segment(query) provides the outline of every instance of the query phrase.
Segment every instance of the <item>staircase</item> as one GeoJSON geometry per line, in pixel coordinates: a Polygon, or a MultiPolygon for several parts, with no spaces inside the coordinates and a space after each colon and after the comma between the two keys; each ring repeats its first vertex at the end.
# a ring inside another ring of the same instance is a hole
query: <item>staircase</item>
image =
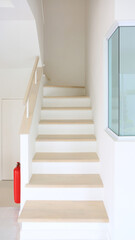
{"type": "Polygon", "coordinates": [[[32,161],[32,175],[24,190],[26,198],[19,217],[19,221],[22,225],[20,237],[21,240],[93,240],[107,240],[107,228],[108,218],[103,201],[104,196],[103,185],[100,175],[100,162],[96,152],[96,139],[94,133],[94,124],[92,118],[92,110],[89,96],[85,96],[85,88],[72,86],[43,86],[43,95],[40,119],[38,127],[38,134],[35,140],[35,154],[32,161]]]}

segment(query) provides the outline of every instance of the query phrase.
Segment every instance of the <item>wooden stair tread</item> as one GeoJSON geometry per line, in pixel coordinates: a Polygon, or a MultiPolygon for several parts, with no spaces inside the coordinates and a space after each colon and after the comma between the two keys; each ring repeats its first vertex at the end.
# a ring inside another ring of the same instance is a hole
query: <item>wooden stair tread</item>
{"type": "Polygon", "coordinates": [[[70,86],[66,85],[65,86],[63,85],[44,85],[44,87],[48,87],[51,88],[49,87],[55,88],[53,87],[58,88],[86,88],[83,86],[74,86],[68,85],[70,86]]]}
{"type": "Polygon", "coordinates": [[[37,201],[36,200],[34,201],[27,201],[24,205],[23,209],[19,217],[19,222],[108,222],[108,218],[104,205],[103,201],[45,201],[41,200],[37,201]]]}
{"type": "Polygon", "coordinates": [[[98,162],[99,160],[99,159],[96,153],[92,152],[85,152],[69,153],[70,152],[64,153],[55,152],[57,153],[38,152],[40,153],[36,153],[33,159],[33,162],[39,162],[37,161],[42,162],[98,162]]]}
{"type": "Polygon", "coordinates": [[[33,174],[30,180],[29,184],[25,185],[28,187],[37,187],[58,188],[63,187],[63,188],[67,187],[72,188],[78,187],[76,188],[99,188],[103,187],[103,184],[99,174],[33,174]]]}
{"type": "Polygon", "coordinates": [[[40,120],[40,122],[38,123],[43,124],[94,124],[93,120],[40,120]]]}
{"type": "Polygon", "coordinates": [[[94,135],[87,135],[89,134],[82,135],[78,134],[70,135],[65,134],[67,135],[62,134],[64,135],[38,135],[38,136],[36,140],[36,141],[40,142],[47,141],[64,141],[62,142],[71,141],[96,141],[96,139],[94,135]]]}
{"type": "Polygon", "coordinates": [[[90,100],[90,97],[88,96],[82,95],[84,96],[79,95],[81,96],[78,95],[76,96],[44,96],[42,97],[46,99],[49,98],[49,99],[53,98],[51,99],[56,98],[61,98],[59,99],[64,98],[89,98],[90,100]]]}
{"type": "Polygon", "coordinates": [[[45,110],[68,110],[66,111],[71,110],[92,110],[92,108],[90,107],[43,107],[40,109],[45,110]]]}

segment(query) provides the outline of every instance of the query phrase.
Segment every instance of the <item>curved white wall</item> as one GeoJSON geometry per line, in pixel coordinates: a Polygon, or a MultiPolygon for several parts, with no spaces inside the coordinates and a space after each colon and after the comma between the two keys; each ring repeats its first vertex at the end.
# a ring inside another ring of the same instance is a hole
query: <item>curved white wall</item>
{"type": "Polygon", "coordinates": [[[33,14],[34,19],[35,19],[37,30],[38,35],[38,39],[40,51],[40,54],[42,63],[43,65],[45,60],[44,57],[44,20],[43,5],[43,1],[41,0],[27,0],[28,3],[30,7],[33,14]]]}

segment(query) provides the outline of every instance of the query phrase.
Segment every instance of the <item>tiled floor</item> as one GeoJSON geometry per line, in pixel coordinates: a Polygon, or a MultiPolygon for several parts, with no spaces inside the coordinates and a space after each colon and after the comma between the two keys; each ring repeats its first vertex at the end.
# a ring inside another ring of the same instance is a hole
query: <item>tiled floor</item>
{"type": "Polygon", "coordinates": [[[11,207],[2,207],[4,208],[0,208],[0,240],[19,240],[19,236],[20,228],[19,223],[18,225],[17,221],[19,210],[19,208],[11,207]]]}
{"type": "Polygon", "coordinates": [[[15,204],[14,201],[13,185],[13,181],[0,181],[0,207],[15,207],[17,206],[18,208],[18,204],[15,204]]]}
{"type": "Polygon", "coordinates": [[[13,182],[11,181],[0,181],[0,240],[19,240],[20,225],[18,224],[17,220],[19,212],[19,205],[14,203],[13,194],[13,182]]]}

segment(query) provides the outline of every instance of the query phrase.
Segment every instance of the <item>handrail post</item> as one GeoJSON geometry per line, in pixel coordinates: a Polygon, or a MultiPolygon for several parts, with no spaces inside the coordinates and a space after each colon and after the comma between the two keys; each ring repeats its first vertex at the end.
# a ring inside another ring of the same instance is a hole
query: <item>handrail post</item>
{"type": "Polygon", "coordinates": [[[29,118],[29,97],[26,104],[26,118],[29,118]]]}
{"type": "Polygon", "coordinates": [[[32,71],[29,82],[27,88],[26,93],[24,99],[24,104],[26,104],[30,94],[31,88],[33,83],[35,82],[36,85],[38,81],[37,76],[38,78],[37,73],[37,69],[39,58],[40,57],[36,57],[34,65],[32,71]],[[36,71],[36,75],[35,73],[36,71]]]}
{"type": "Polygon", "coordinates": [[[35,82],[35,85],[37,85],[38,81],[38,71],[37,67],[38,65],[39,57],[36,57],[34,65],[32,71],[29,82],[27,88],[26,93],[24,99],[24,103],[26,107],[26,117],[28,120],[30,113],[30,105],[29,107],[30,103],[30,100],[29,100],[32,87],[35,82]]]}
{"type": "Polygon", "coordinates": [[[35,86],[37,83],[37,70],[36,68],[35,74],[34,78],[35,76],[35,86]]]}

